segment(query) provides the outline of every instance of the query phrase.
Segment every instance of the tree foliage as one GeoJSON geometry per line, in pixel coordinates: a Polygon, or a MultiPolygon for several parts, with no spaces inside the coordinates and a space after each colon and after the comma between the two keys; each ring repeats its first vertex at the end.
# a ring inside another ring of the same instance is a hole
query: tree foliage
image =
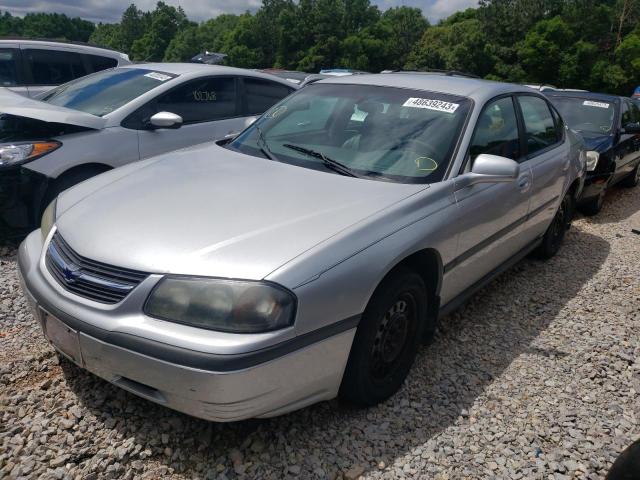
{"type": "Polygon", "coordinates": [[[87,21],[58,14],[29,14],[22,18],[0,13],[0,34],[88,41],[126,52],[135,61],[185,61],[205,50],[226,53],[228,64],[248,68],[274,67],[314,72],[323,68],[342,67],[376,72],[385,69],[440,69],[465,71],[485,78],[524,83],[543,83],[566,87],[628,94],[630,89],[640,83],[640,0],[479,0],[479,7],[457,12],[432,27],[419,9],[402,6],[382,11],[369,0],[263,0],[259,10],[238,15],[224,14],[198,24],[188,20],[183,10],[158,2],[153,10],[144,12],[133,3],[124,11],[120,23],[94,25],[87,21]]]}

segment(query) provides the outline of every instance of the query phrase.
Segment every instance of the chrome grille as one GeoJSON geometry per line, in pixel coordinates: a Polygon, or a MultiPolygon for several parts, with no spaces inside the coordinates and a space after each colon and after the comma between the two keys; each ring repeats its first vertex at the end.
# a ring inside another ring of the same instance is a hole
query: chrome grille
{"type": "Polygon", "coordinates": [[[148,276],[148,273],[113,266],[88,259],[77,254],[64,240],[57,231],[49,244],[45,258],[47,268],[53,277],[67,290],[82,297],[106,304],[114,304],[122,300],[131,291],[148,276]]]}

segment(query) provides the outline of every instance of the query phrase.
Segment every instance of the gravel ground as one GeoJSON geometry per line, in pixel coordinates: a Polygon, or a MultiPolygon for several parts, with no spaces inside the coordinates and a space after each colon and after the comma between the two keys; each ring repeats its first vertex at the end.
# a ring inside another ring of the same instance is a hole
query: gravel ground
{"type": "Polygon", "coordinates": [[[632,222],[640,228],[640,189],[612,191],[601,215],[594,219],[577,219],[560,254],[548,263],[526,260],[492,283],[463,308],[446,320],[433,345],[423,348],[404,388],[384,404],[367,410],[353,410],[331,401],[275,419],[216,425],[180,414],[133,396],[63,361],[60,365],[29,312],[18,285],[14,250],[0,248],[0,477],[17,478],[260,478],[392,478],[413,477],[443,479],[482,478],[542,479],[601,478],[621,450],[640,435],[638,393],[640,389],[640,236],[631,232],[632,222]]]}

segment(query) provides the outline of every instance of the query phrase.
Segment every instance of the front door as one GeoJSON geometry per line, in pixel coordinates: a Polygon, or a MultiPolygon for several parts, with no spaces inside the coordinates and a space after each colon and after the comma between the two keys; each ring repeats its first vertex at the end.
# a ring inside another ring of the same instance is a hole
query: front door
{"type": "Polygon", "coordinates": [[[524,226],[529,210],[532,185],[532,173],[529,165],[522,153],[522,144],[513,96],[504,96],[487,103],[479,117],[469,151],[469,161],[466,170],[470,170],[473,160],[479,155],[484,153],[502,156],[521,162],[519,179],[506,183],[478,184],[468,187],[457,189],[455,195],[458,208],[460,234],[456,257],[450,265],[445,266],[445,270],[451,272],[446,290],[441,293],[443,303],[470,287],[526,247],[530,240],[524,233],[524,226]]]}
{"type": "Polygon", "coordinates": [[[139,143],[140,157],[145,158],[200,143],[222,139],[226,135],[243,130],[246,119],[240,115],[240,104],[237,93],[237,78],[230,76],[219,76],[203,78],[186,82],[163,94],[142,108],[141,121],[148,125],[148,120],[153,114],[164,111],[182,116],[183,124],[180,129],[139,129],[139,143]]]}

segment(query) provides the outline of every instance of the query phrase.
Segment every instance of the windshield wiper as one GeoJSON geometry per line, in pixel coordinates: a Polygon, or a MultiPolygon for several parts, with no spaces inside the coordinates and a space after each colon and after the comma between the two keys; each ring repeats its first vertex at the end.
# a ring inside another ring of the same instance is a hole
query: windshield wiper
{"type": "Polygon", "coordinates": [[[258,146],[260,147],[260,151],[269,159],[275,161],[280,161],[272,152],[267,143],[262,130],[258,125],[255,125],[256,130],[258,133],[258,139],[259,141],[258,146]]]}
{"type": "Polygon", "coordinates": [[[283,144],[283,147],[288,148],[318,159],[322,160],[324,165],[328,168],[343,175],[359,178],[364,178],[358,174],[352,169],[350,167],[328,157],[324,153],[320,152],[300,146],[291,144],[283,144]]]}

